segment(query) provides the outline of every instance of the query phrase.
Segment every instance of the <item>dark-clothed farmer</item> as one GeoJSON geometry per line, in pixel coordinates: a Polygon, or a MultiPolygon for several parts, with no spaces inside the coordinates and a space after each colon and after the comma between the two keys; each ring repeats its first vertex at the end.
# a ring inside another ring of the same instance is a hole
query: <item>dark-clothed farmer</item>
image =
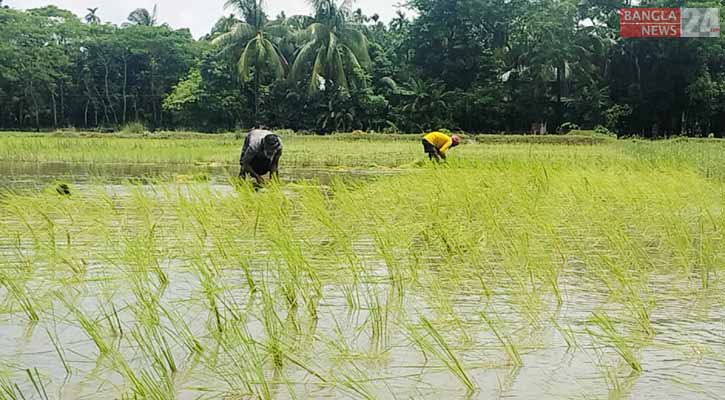
{"type": "Polygon", "coordinates": [[[267,130],[255,129],[248,134],[245,139],[240,158],[240,177],[244,179],[249,173],[260,185],[264,181],[263,176],[269,172],[271,179],[278,178],[278,167],[280,158],[282,154],[282,142],[280,137],[272,132],[267,130]]]}

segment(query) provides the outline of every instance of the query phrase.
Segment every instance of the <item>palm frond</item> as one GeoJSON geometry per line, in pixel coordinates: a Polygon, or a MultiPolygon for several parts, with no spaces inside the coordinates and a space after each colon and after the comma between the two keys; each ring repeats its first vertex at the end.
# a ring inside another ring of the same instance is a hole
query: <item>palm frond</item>
{"type": "Polygon", "coordinates": [[[255,39],[248,42],[239,60],[238,67],[238,71],[242,80],[246,82],[250,80],[250,76],[251,68],[256,65],[258,60],[260,56],[259,45],[259,39],[255,39]]]}
{"type": "Polygon", "coordinates": [[[274,75],[275,79],[282,79],[285,74],[285,68],[286,62],[285,58],[281,55],[270,41],[266,40],[261,40],[261,43],[265,51],[265,57],[261,60],[263,64],[270,66],[274,75]]]}
{"type": "Polygon", "coordinates": [[[367,70],[371,65],[371,61],[369,53],[369,43],[365,35],[359,31],[352,29],[346,29],[341,32],[341,36],[344,42],[355,55],[358,61],[367,70]]]}
{"type": "Polygon", "coordinates": [[[242,46],[255,37],[256,33],[253,27],[245,22],[238,22],[233,26],[229,32],[222,34],[213,40],[212,44],[225,47],[242,46]]]}
{"type": "Polygon", "coordinates": [[[315,56],[315,51],[317,51],[319,47],[317,42],[313,41],[310,41],[301,48],[297,53],[294,60],[290,73],[290,79],[297,81],[302,80],[302,73],[303,69],[307,63],[311,62],[313,57],[315,56]]]}
{"type": "Polygon", "coordinates": [[[324,79],[323,75],[325,66],[324,65],[324,61],[327,55],[327,47],[324,46],[319,48],[313,67],[308,89],[309,93],[314,93],[319,91],[321,83],[320,81],[324,79]]]}

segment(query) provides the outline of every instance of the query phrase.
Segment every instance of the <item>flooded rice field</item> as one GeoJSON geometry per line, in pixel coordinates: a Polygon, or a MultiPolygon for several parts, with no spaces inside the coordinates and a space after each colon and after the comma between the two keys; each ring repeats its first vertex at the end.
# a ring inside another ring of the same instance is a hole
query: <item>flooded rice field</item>
{"type": "Polygon", "coordinates": [[[104,166],[0,164],[0,399],[291,399],[306,398],[419,399],[531,399],[719,399],[725,391],[725,287],[721,277],[725,259],[723,185],[692,172],[616,162],[596,169],[507,165],[500,169],[423,169],[381,176],[373,171],[348,172],[312,170],[283,174],[283,183],[260,190],[228,178],[237,174],[235,166],[104,166]],[[57,182],[67,182],[71,195],[59,194],[57,182]]]}

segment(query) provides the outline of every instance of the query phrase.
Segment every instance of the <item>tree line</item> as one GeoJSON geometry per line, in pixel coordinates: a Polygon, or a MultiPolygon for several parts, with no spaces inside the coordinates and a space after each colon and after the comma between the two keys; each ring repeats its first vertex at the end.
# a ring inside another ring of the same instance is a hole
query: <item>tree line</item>
{"type": "MultiPolygon", "coordinates": [[[[310,15],[269,15],[262,0],[228,0],[229,15],[220,18],[205,37],[195,40],[188,30],[157,24],[156,10],[136,9],[121,26],[101,22],[102,9],[92,8],[83,17],[53,6],[23,11],[0,6],[0,129],[116,129],[132,123],[142,123],[149,129],[186,129],[214,132],[257,126],[319,132],[370,130],[382,132],[417,132],[443,128],[479,133],[497,132],[564,131],[577,127],[650,137],[674,135],[722,136],[725,131],[725,52],[722,39],[624,39],[619,36],[619,9],[630,5],[628,1],[608,0],[409,0],[388,24],[355,8],[351,0],[310,0],[310,15]]],[[[655,0],[646,2],[651,7],[681,7],[684,2],[655,0]]],[[[721,7],[721,1],[687,2],[688,7],[721,7]]]]}

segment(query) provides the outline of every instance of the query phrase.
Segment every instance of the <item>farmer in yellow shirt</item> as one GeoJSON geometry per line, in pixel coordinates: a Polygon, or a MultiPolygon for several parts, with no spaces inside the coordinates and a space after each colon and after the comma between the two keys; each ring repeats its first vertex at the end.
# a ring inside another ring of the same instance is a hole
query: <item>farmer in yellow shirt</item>
{"type": "Polygon", "coordinates": [[[425,135],[422,141],[425,152],[428,154],[430,160],[434,160],[438,162],[442,159],[445,160],[447,151],[451,148],[457,146],[461,143],[461,139],[458,135],[449,136],[440,132],[432,132],[426,135],[425,135]]]}

